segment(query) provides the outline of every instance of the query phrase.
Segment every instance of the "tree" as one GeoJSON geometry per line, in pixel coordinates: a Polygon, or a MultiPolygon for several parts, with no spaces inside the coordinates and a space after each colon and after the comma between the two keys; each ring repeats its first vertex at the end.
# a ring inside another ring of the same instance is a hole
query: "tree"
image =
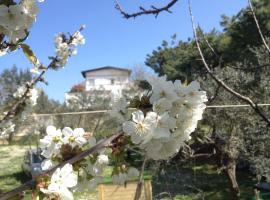
{"type": "MultiPolygon", "coordinates": [[[[32,79],[32,75],[28,69],[24,70],[18,70],[18,68],[14,65],[13,67],[9,69],[5,69],[0,75],[0,110],[1,114],[3,112],[11,106],[16,100],[15,96],[14,95],[18,89],[20,87],[24,85],[32,79]]],[[[18,119],[15,118],[15,123],[16,121],[17,126],[15,126],[15,130],[11,132],[8,136],[8,142],[11,143],[15,134],[18,130],[18,128],[22,122],[18,119]]]]}
{"type": "MultiPolygon", "coordinates": [[[[233,89],[251,98],[256,102],[261,103],[269,103],[269,71],[270,61],[269,54],[263,45],[249,8],[241,10],[236,16],[231,18],[223,16],[221,24],[225,27],[223,32],[218,32],[214,30],[208,33],[203,33],[202,29],[197,29],[197,32],[205,58],[217,77],[224,81],[233,89]]],[[[269,177],[269,167],[267,164],[270,158],[266,150],[270,140],[267,124],[263,121],[248,108],[241,108],[221,109],[217,108],[215,109],[208,109],[203,120],[198,129],[193,135],[195,151],[199,152],[202,147],[201,140],[205,142],[204,137],[210,131],[212,140],[210,144],[218,153],[214,156],[218,166],[223,169],[227,176],[229,181],[233,199],[239,199],[240,191],[236,179],[236,165],[240,158],[248,161],[250,165],[257,167],[255,171],[258,173],[258,178],[264,176],[269,177]],[[262,162],[254,158],[259,157],[265,161],[262,162]],[[207,127],[207,131],[203,131],[207,127]]],[[[184,81],[189,82],[194,79],[199,79],[201,84],[202,88],[208,91],[210,103],[215,105],[234,104],[243,104],[234,96],[229,94],[208,75],[204,68],[195,45],[195,40],[181,41],[176,45],[174,40],[170,46],[170,42],[165,42],[148,56],[145,63],[160,75],[166,74],[170,80],[180,79],[184,81]]],[[[270,21],[269,1],[255,1],[256,15],[261,26],[264,35],[269,38],[270,34],[269,19],[270,21]]],[[[269,113],[270,108],[264,108],[265,113],[269,113]]]]}
{"type": "Polygon", "coordinates": [[[14,98],[13,95],[17,90],[20,86],[24,85],[24,84],[32,79],[32,75],[28,69],[24,70],[18,70],[18,68],[14,65],[12,68],[4,69],[2,73],[0,75],[0,106],[4,106],[6,103],[10,101],[14,98]]]}

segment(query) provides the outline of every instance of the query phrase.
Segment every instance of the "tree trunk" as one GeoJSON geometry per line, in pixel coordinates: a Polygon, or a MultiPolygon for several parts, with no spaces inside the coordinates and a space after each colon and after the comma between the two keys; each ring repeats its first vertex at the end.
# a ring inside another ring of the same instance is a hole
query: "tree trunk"
{"type": "Polygon", "coordinates": [[[228,161],[226,168],[226,173],[228,180],[230,188],[231,194],[231,200],[239,200],[240,198],[240,191],[236,178],[236,163],[234,159],[229,158],[228,161]]]}
{"type": "Polygon", "coordinates": [[[14,133],[13,132],[9,134],[8,139],[8,144],[10,145],[13,140],[14,136],[14,133]]]}

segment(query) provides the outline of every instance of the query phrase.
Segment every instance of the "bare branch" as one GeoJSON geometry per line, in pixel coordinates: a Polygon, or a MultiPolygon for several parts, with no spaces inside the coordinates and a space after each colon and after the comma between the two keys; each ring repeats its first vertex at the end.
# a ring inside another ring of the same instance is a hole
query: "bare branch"
{"type": "Polygon", "coordinates": [[[139,7],[141,11],[140,11],[130,14],[124,11],[124,10],[120,4],[118,0],[115,0],[115,7],[123,16],[123,17],[127,19],[131,18],[135,18],[142,15],[147,15],[151,14],[155,15],[156,18],[161,12],[165,11],[171,13],[172,13],[169,9],[179,0],[172,0],[166,5],[160,8],[158,8],[152,5],[151,8],[153,9],[146,9],[141,6],[139,7]]]}
{"type": "Polygon", "coordinates": [[[147,159],[146,157],[145,157],[142,165],[139,177],[139,183],[138,181],[135,195],[134,200],[139,200],[141,196],[142,188],[143,184],[142,186],[143,182],[143,177],[145,166],[147,159]]]}
{"type": "MultiPolygon", "coordinates": [[[[108,138],[102,141],[96,145],[86,150],[72,158],[58,165],[50,170],[47,171],[42,174],[43,175],[52,174],[57,168],[62,167],[67,164],[73,164],[81,160],[94,152],[95,152],[105,147],[106,147],[116,139],[122,136],[122,133],[116,133],[118,134],[114,134],[108,138]]],[[[36,181],[33,179],[29,181],[20,186],[21,187],[15,188],[15,189],[0,196],[0,200],[7,200],[21,193],[26,190],[31,189],[36,186],[36,181]]]]}
{"type": "Polygon", "coordinates": [[[208,105],[212,103],[217,97],[219,93],[221,86],[219,83],[216,89],[214,94],[210,97],[208,101],[208,105]]]}
{"type": "Polygon", "coordinates": [[[207,71],[210,76],[220,85],[228,92],[234,96],[250,105],[257,114],[269,125],[270,125],[270,121],[268,117],[263,113],[256,103],[253,102],[250,98],[243,95],[239,93],[231,88],[225,83],[215,75],[208,65],[202,52],[197,33],[191,6],[191,0],[188,0],[189,10],[189,12],[191,20],[192,25],[193,33],[197,48],[199,52],[204,67],[207,71]]]}
{"type": "Polygon", "coordinates": [[[264,45],[270,54],[270,49],[264,37],[259,24],[254,10],[253,7],[251,0],[248,0],[249,6],[253,17],[256,24],[256,26],[258,30],[259,33],[264,45]]]}

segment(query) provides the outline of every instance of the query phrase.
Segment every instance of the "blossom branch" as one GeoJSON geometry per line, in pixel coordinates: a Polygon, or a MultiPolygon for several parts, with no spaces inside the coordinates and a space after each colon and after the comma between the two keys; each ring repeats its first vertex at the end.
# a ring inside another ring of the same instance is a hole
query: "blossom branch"
{"type": "MultiPolygon", "coordinates": [[[[122,136],[122,133],[118,133],[114,134],[108,138],[102,141],[96,145],[86,150],[72,158],[62,163],[47,171],[40,175],[52,174],[57,168],[62,167],[67,164],[73,164],[81,160],[91,154],[105,147],[106,147],[113,142],[113,141],[122,136]]],[[[12,197],[16,196],[16,195],[21,193],[26,190],[34,188],[36,184],[36,181],[33,179],[29,181],[20,186],[21,187],[15,188],[15,189],[0,196],[0,200],[7,200],[12,197]]]]}
{"type": "Polygon", "coordinates": [[[210,76],[220,85],[228,92],[234,96],[250,105],[250,106],[265,122],[269,125],[270,125],[270,121],[268,117],[263,113],[256,103],[253,102],[250,98],[243,95],[239,93],[231,88],[224,82],[216,76],[210,68],[208,64],[205,59],[203,52],[202,52],[197,33],[191,6],[191,0],[188,0],[189,10],[189,12],[191,20],[193,32],[193,34],[196,44],[198,50],[204,67],[210,76]]]}
{"type": "MultiPolygon", "coordinates": [[[[38,68],[43,70],[41,72],[37,77],[36,77],[32,79],[33,80],[29,83],[26,83],[26,89],[22,95],[4,115],[0,120],[0,124],[1,123],[7,120],[8,120],[17,114],[18,114],[28,98],[28,95],[31,89],[39,82],[45,82],[43,77],[44,75],[49,69],[54,68],[57,66],[58,61],[58,57],[56,56],[51,58],[52,60],[50,64],[46,67],[41,64],[39,64],[38,68]]],[[[73,35],[77,33],[76,31],[70,38],[68,42],[66,43],[71,44],[75,36],[73,35]]],[[[80,33],[84,28],[84,26],[81,26],[79,30],[80,33]]],[[[37,63],[33,63],[34,65],[37,63]]],[[[24,45],[23,43],[22,46],[24,45]]],[[[31,59],[30,60],[33,62],[31,59]]]]}
{"type": "Polygon", "coordinates": [[[249,6],[253,17],[257,28],[260,36],[264,45],[270,54],[270,48],[267,43],[264,37],[261,29],[256,16],[251,0],[248,0],[249,6]]]}
{"type": "Polygon", "coordinates": [[[121,6],[118,0],[115,0],[115,8],[122,14],[124,18],[128,19],[131,18],[135,18],[142,15],[147,15],[151,14],[155,15],[156,18],[161,12],[165,11],[171,13],[170,8],[179,0],[172,0],[166,5],[160,8],[158,8],[152,5],[151,8],[153,9],[145,9],[145,8],[141,6],[139,7],[141,11],[140,11],[130,14],[124,11],[124,10],[121,6]]]}

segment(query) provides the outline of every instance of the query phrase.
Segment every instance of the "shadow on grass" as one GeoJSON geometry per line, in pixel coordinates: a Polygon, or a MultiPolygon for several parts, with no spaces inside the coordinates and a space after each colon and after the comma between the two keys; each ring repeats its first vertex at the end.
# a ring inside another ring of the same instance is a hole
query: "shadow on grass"
{"type": "MultiPolygon", "coordinates": [[[[216,170],[206,165],[200,167],[170,167],[162,174],[158,174],[154,175],[152,181],[153,191],[153,195],[154,199],[173,199],[198,200],[202,199],[221,200],[226,200],[230,199],[230,194],[229,187],[226,176],[222,174],[218,174],[216,170]]],[[[254,182],[252,176],[247,173],[243,172],[237,172],[237,177],[241,192],[241,199],[245,200],[250,199],[254,195],[253,190],[254,182]]]]}
{"type": "Polygon", "coordinates": [[[11,173],[11,174],[0,175],[0,179],[2,187],[1,188],[0,194],[6,192],[7,192],[30,180],[31,178],[27,176],[26,176],[24,172],[20,171],[20,172],[11,173]]]}
{"type": "Polygon", "coordinates": [[[12,178],[22,183],[29,181],[31,178],[27,176],[24,172],[20,171],[20,172],[13,173],[11,174],[2,175],[1,174],[0,179],[10,179],[12,178]]]}

